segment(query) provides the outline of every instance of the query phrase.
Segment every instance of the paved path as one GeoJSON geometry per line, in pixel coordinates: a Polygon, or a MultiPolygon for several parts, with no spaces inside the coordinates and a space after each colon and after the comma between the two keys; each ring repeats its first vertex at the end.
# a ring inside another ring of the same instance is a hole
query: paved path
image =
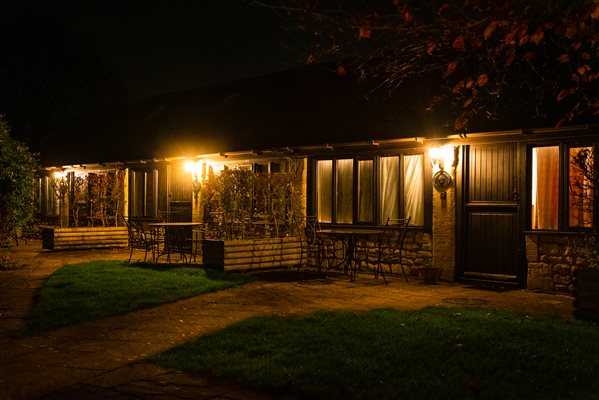
{"type": "Polygon", "coordinates": [[[61,329],[33,337],[19,338],[18,333],[31,306],[36,292],[50,273],[64,263],[85,260],[122,258],[129,253],[118,251],[43,253],[21,249],[21,258],[27,266],[21,270],[0,272],[0,399],[78,399],[82,398],[167,399],[280,399],[281,395],[272,396],[210,379],[162,369],[143,361],[148,355],[165,350],[190,339],[222,328],[234,322],[258,315],[299,315],[322,309],[363,310],[384,307],[415,309],[427,306],[485,306],[518,310],[530,313],[550,313],[571,316],[571,297],[522,291],[499,292],[469,288],[459,284],[423,285],[417,282],[406,283],[396,279],[387,286],[371,277],[361,277],[353,284],[344,277],[300,280],[262,280],[239,287],[199,296],[150,309],[61,329]]]}

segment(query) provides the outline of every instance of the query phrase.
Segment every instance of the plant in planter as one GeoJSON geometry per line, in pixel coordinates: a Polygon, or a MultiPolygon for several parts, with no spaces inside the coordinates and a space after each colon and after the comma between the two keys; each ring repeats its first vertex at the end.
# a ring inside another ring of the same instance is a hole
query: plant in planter
{"type": "Polygon", "coordinates": [[[301,213],[301,183],[298,179],[301,174],[291,168],[298,167],[293,160],[287,160],[287,172],[266,173],[256,172],[242,168],[225,169],[218,175],[210,175],[202,188],[202,202],[204,210],[205,238],[202,242],[202,248],[204,265],[221,269],[246,269],[276,267],[296,265],[300,262],[302,254],[301,240],[295,234],[293,223],[301,213]]]}
{"type": "Polygon", "coordinates": [[[59,183],[55,188],[61,202],[68,198],[71,210],[64,210],[70,226],[63,227],[63,222],[61,217],[61,227],[46,227],[42,229],[42,248],[53,250],[80,249],[112,247],[126,247],[128,240],[126,227],[121,226],[120,218],[123,214],[124,208],[124,180],[125,174],[123,170],[116,169],[80,175],[71,172],[67,175],[61,175],[59,183]],[[82,209],[90,211],[82,215],[82,209]],[[87,224],[80,224],[87,218],[87,224]]]}
{"type": "Polygon", "coordinates": [[[423,278],[423,283],[428,284],[436,284],[438,281],[440,273],[440,268],[432,266],[432,259],[426,259],[424,266],[419,269],[421,273],[423,278]]]}

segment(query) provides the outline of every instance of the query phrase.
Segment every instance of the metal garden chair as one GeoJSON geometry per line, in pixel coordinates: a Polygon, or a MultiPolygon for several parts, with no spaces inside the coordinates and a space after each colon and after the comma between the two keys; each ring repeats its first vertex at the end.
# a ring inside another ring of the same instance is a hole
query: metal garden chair
{"type": "Polygon", "coordinates": [[[389,274],[393,275],[393,265],[398,265],[401,269],[404,278],[408,283],[408,279],[403,264],[403,251],[404,241],[411,217],[401,219],[388,219],[383,232],[380,237],[378,245],[378,257],[377,268],[375,274],[381,273],[384,276],[382,265],[389,265],[389,274]]]}
{"type": "Polygon", "coordinates": [[[155,254],[159,241],[149,233],[144,230],[143,224],[139,221],[128,217],[123,217],[124,221],[128,231],[128,246],[131,250],[128,263],[130,263],[134,249],[145,250],[144,259],[146,263],[148,251],[152,251],[152,261],[155,261],[155,254]]]}
{"type": "Polygon", "coordinates": [[[302,234],[299,235],[302,239],[302,259],[299,266],[303,265],[302,261],[305,253],[306,261],[306,266],[316,267],[321,272],[326,272],[331,266],[335,264],[337,258],[336,246],[333,240],[324,237],[319,233],[320,227],[317,217],[309,216],[306,219],[305,227],[301,226],[302,234]]]}

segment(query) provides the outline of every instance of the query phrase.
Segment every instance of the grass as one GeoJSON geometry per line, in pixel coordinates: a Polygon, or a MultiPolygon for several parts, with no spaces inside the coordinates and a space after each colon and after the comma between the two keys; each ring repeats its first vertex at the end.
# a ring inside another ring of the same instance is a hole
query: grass
{"type": "Polygon", "coordinates": [[[430,308],[417,311],[402,311],[385,309],[359,313],[341,312],[319,312],[304,318],[264,317],[247,320],[155,356],[151,360],[164,367],[195,373],[208,374],[278,393],[291,393],[303,398],[330,399],[510,399],[596,399],[599,392],[599,325],[550,317],[532,317],[520,314],[486,309],[452,309],[430,308]]]}
{"type": "Polygon", "coordinates": [[[248,282],[251,278],[243,275],[204,270],[198,267],[187,266],[144,264],[129,264],[124,261],[95,261],[87,263],[68,265],[58,270],[50,276],[47,282],[40,292],[37,302],[28,318],[25,334],[29,335],[97,319],[108,316],[120,314],[151,307],[200,294],[227,288],[248,282]]]}

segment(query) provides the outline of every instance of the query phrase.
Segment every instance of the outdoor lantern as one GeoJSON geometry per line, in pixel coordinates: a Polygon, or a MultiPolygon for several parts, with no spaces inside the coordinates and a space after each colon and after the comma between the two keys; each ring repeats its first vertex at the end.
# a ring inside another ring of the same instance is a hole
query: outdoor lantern
{"type": "Polygon", "coordinates": [[[446,200],[446,192],[451,186],[453,182],[451,174],[445,170],[445,166],[453,167],[455,156],[455,146],[444,146],[442,147],[429,148],[429,153],[433,170],[433,186],[440,193],[441,199],[446,200]]]}
{"type": "Polygon", "coordinates": [[[205,175],[205,163],[195,162],[185,162],[185,169],[191,173],[192,183],[192,191],[195,199],[198,195],[201,189],[202,180],[204,179],[205,175]]]}
{"type": "Polygon", "coordinates": [[[445,166],[452,166],[454,162],[454,154],[455,150],[454,146],[445,146],[441,147],[435,147],[429,149],[429,153],[432,165],[435,171],[441,171],[445,170],[445,166]]]}

